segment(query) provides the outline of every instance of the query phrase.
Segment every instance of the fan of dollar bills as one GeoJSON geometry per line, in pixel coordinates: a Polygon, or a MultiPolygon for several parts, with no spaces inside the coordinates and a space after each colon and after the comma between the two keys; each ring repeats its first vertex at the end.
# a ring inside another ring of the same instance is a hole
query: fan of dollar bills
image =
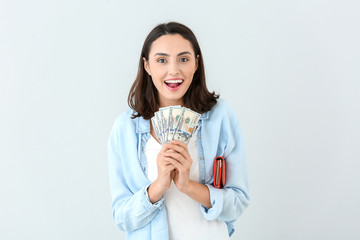
{"type": "Polygon", "coordinates": [[[187,144],[188,144],[191,137],[199,121],[201,114],[184,107],[178,106],[172,106],[160,108],[158,112],[155,112],[155,116],[151,119],[154,130],[158,138],[162,145],[168,143],[172,140],[178,140],[187,144]]]}

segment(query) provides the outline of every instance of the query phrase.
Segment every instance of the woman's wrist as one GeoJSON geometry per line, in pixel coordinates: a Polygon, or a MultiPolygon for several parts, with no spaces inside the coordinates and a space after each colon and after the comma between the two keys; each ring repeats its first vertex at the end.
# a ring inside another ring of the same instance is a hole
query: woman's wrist
{"type": "Polygon", "coordinates": [[[161,187],[160,188],[157,180],[156,180],[152,183],[151,183],[147,190],[148,192],[149,199],[152,204],[160,200],[162,196],[166,190],[162,190],[161,187]]]}
{"type": "Polygon", "coordinates": [[[183,194],[184,193],[207,208],[211,208],[212,207],[210,199],[210,192],[207,186],[204,185],[200,183],[190,180],[189,183],[186,188],[182,189],[183,194]]]}
{"type": "Polygon", "coordinates": [[[187,195],[191,195],[191,194],[194,190],[194,186],[193,181],[189,179],[188,182],[181,187],[178,187],[177,185],[178,190],[187,195]]]}
{"type": "Polygon", "coordinates": [[[189,179],[188,183],[185,185],[187,186],[185,186],[180,189],[179,190],[183,193],[187,195],[191,196],[192,194],[195,190],[194,181],[193,181],[189,179]]]}

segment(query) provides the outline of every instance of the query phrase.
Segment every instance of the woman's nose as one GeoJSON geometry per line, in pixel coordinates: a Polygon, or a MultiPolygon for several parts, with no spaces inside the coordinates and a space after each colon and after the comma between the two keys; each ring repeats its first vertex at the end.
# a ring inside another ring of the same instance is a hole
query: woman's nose
{"type": "Polygon", "coordinates": [[[169,64],[169,74],[174,75],[179,74],[180,71],[178,63],[176,61],[169,64]]]}

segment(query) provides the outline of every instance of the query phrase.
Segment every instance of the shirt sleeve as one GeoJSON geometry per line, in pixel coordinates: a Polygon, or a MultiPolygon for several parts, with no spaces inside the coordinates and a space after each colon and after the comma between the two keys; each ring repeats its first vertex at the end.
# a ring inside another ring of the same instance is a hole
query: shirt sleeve
{"type": "Polygon", "coordinates": [[[135,174],[133,173],[128,173],[123,167],[121,149],[118,138],[118,132],[114,127],[110,134],[108,145],[109,175],[111,195],[112,195],[112,208],[113,218],[118,228],[124,231],[130,232],[138,229],[150,223],[157,214],[160,209],[164,207],[164,199],[163,197],[157,202],[153,204],[150,202],[147,190],[150,184],[144,186],[140,189],[128,183],[126,180],[125,174],[135,174]],[[139,189],[136,191],[133,189],[139,189]]]}
{"type": "Polygon", "coordinates": [[[206,184],[210,192],[210,200],[212,205],[211,209],[201,205],[200,209],[204,217],[209,220],[216,220],[230,222],[235,221],[244,211],[250,203],[250,200],[248,192],[248,168],[245,153],[243,139],[239,123],[236,117],[232,113],[232,117],[228,122],[225,129],[226,133],[226,143],[223,156],[224,156],[226,164],[226,183],[223,188],[219,189],[210,184],[206,184]]]}

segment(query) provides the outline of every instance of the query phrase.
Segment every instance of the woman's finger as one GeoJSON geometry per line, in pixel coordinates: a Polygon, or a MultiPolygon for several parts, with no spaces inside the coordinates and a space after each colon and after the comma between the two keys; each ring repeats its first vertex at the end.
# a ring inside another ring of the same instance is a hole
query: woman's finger
{"type": "Polygon", "coordinates": [[[172,145],[167,152],[175,152],[181,154],[185,160],[193,161],[191,159],[190,153],[189,155],[188,149],[178,145],[172,145]],[[171,150],[173,151],[170,151],[171,150]]]}
{"type": "Polygon", "coordinates": [[[170,164],[174,166],[174,168],[178,169],[180,171],[184,171],[185,169],[183,165],[178,161],[170,157],[165,157],[164,159],[170,163],[170,164]]]}
{"type": "Polygon", "coordinates": [[[185,151],[188,151],[187,144],[184,143],[180,141],[176,140],[172,140],[171,143],[171,144],[182,147],[183,148],[187,150],[185,151]]]}
{"type": "Polygon", "coordinates": [[[165,152],[169,150],[170,149],[172,149],[171,144],[164,144],[161,150],[160,149],[160,153],[163,152],[165,152]]]}
{"type": "Polygon", "coordinates": [[[180,164],[185,165],[187,161],[185,157],[181,154],[176,152],[165,152],[161,154],[165,157],[169,157],[173,158],[173,159],[178,161],[180,164]]]}
{"type": "Polygon", "coordinates": [[[159,153],[160,157],[159,155],[158,162],[159,160],[158,164],[161,166],[168,166],[173,164],[169,163],[169,161],[167,161],[164,155],[162,154],[164,153],[159,153]]]}

